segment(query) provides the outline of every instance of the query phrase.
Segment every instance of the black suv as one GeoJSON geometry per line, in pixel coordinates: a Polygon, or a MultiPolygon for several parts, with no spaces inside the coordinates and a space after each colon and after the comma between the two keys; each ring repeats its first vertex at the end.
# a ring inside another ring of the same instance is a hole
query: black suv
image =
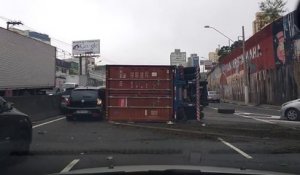
{"type": "Polygon", "coordinates": [[[94,87],[80,87],[73,90],[67,103],[67,107],[66,118],[68,120],[73,120],[76,118],[85,118],[90,117],[96,119],[103,119],[105,114],[105,106],[104,102],[105,98],[105,90],[104,88],[94,87]]]}
{"type": "Polygon", "coordinates": [[[0,160],[2,160],[7,157],[10,153],[25,154],[29,153],[29,150],[32,138],[32,124],[30,118],[25,114],[19,111],[15,108],[11,104],[1,97],[0,98],[0,160]]]}

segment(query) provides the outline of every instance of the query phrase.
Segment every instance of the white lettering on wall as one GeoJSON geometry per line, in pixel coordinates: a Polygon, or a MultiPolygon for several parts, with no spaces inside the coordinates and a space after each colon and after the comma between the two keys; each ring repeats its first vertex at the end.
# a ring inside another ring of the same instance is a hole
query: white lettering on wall
{"type": "MultiPolygon", "coordinates": [[[[232,69],[238,69],[239,66],[243,64],[244,60],[243,61],[243,56],[242,54],[240,55],[228,63],[222,66],[223,71],[227,72],[231,70],[232,69]]],[[[245,55],[245,59],[248,60],[252,60],[261,56],[262,54],[260,47],[260,46],[258,43],[257,45],[253,47],[248,50],[246,50],[245,55]]]]}

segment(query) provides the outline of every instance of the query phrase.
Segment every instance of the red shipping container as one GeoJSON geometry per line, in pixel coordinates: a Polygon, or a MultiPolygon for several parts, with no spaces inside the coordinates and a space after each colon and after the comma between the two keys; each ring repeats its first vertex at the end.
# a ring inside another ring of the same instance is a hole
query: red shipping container
{"type": "Polygon", "coordinates": [[[107,118],[111,121],[121,121],[144,122],[161,122],[170,121],[173,116],[173,92],[174,94],[173,81],[174,67],[170,66],[151,66],[129,65],[107,65],[106,70],[106,100],[107,118]]]}
{"type": "Polygon", "coordinates": [[[111,87],[119,89],[123,89],[126,90],[131,89],[129,90],[136,89],[153,89],[157,90],[162,89],[169,89],[173,86],[170,84],[170,80],[133,80],[115,79],[111,79],[111,81],[109,81],[111,87]]]}
{"type": "Polygon", "coordinates": [[[171,98],[167,97],[128,97],[119,97],[115,96],[110,98],[110,105],[113,107],[150,107],[171,107],[170,104],[170,100],[172,100],[171,98]]]}
{"type": "Polygon", "coordinates": [[[149,108],[151,107],[144,108],[140,108],[134,107],[130,108],[130,107],[123,108],[111,107],[108,111],[109,120],[112,121],[131,122],[165,122],[170,120],[170,116],[172,116],[173,110],[172,108],[149,108]]]}
{"type": "Polygon", "coordinates": [[[108,65],[109,69],[107,70],[109,75],[108,79],[118,80],[119,79],[144,80],[157,80],[161,79],[166,80],[171,80],[172,78],[170,77],[172,70],[171,68],[170,70],[170,66],[150,66],[130,65],[124,65],[118,66],[112,65],[108,65]]]}

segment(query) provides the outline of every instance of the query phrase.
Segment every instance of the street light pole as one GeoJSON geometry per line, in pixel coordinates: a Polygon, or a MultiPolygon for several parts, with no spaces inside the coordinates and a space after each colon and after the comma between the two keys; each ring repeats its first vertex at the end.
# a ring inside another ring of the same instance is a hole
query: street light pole
{"type": "Polygon", "coordinates": [[[248,78],[249,80],[248,74],[249,76],[248,69],[248,60],[246,60],[245,49],[245,37],[244,26],[242,26],[242,34],[243,42],[242,46],[243,54],[244,70],[244,96],[245,104],[248,104],[249,102],[249,85],[248,78]]]}
{"type": "Polygon", "coordinates": [[[203,27],[206,28],[210,28],[214,30],[228,39],[229,45],[230,48],[230,42],[234,43],[234,41],[223,33],[217,29],[211,26],[206,25],[206,26],[203,27]]]}
{"type": "MultiPolygon", "coordinates": [[[[244,96],[245,104],[248,104],[249,102],[249,84],[250,86],[249,79],[249,69],[248,71],[249,65],[247,58],[246,60],[245,45],[245,35],[244,26],[242,26],[242,35],[243,43],[242,47],[243,53],[242,52],[243,56],[244,68],[244,78],[243,76],[244,82],[244,96]]],[[[229,47],[230,45],[230,41],[235,42],[227,36],[225,34],[213,27],[207,25],[203,27],[205,28],[209,28],[213,29],[217,32],[224,36],[225,37],[229,40],[229,47]]]]}

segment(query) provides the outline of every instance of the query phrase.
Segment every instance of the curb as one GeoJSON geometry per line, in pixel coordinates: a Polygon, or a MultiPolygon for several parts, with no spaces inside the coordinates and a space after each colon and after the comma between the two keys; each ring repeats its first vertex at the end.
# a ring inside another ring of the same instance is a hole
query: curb
{"type": "Polygon", "coordinates": [[[210,139],[216,139],[220,137],[226,138],[231,137],[241,139],[262,139],[258,137],[248,136],[233,135],[231,134],[229,135],[216,133],[210,132],[204,132],[192,130],[188,130],[171,128],[161,127],[153,126],[149,126],[134,124],[123,123],[115,122],[109,122],[112,124],[118,126],[122,126],[134,128],[146,129],[151,130],[160,131],[168,133],[174,133],[187,136],[195,136],[210,139]]]}

